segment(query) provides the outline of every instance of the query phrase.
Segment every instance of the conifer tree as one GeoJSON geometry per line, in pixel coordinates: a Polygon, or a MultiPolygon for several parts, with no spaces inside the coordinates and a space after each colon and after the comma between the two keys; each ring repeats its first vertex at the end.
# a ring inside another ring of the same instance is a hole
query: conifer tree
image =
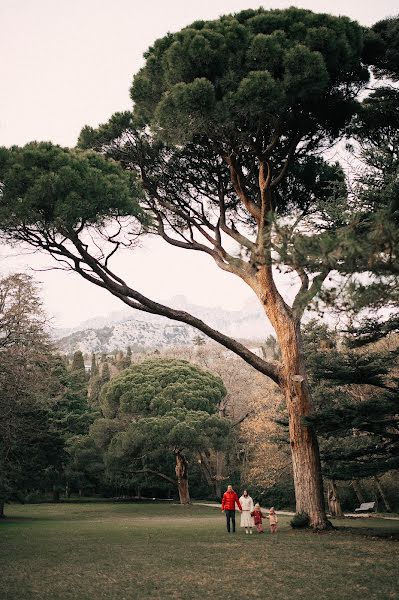
{"type": "Polygon", "coordinates": [[[91,365],[90,372],[90,376],[91,378],[96,376],[98,373],[98,368],[97,364],[96,357],[95,353],[92,353],[91,365]]]}
{"type": "Polygon", "coordinates": [[[84,371],[85,369],[84,360],[83,355],[81,351],[75,351],[73,355],[71,370],[72,372],[77,371],[84,371]]]}
{"type": "MultiPolygon", "coordinates": [[[[47,144],[31,144],[24,148],[3,149],[0,153],[0,177],[2,184],[1,227],[8,239],[23,241],[64,258],[82,277],[117,296],[128,306],[189,324],[231,350],[278,384],[287,402],[297,510],[308,513],[313,528],[328,527],[324,510],[319,451],[315,432],[307,419],[312,416],[313,406],[303,351],[301,324],[304,312],[315,297],[336,301],[337,295],[329,283],[330,272],[349,278],[356,272],[368,273],[371,235],[365,235],[364,204],[361,197],[348,198],[343,171],[337,164],[329,164],[321,158],[322,149],[342,139],[359,107],[358,97],[370,78],[365,64],[392,67],[391,43],[396,20],[373,33],[385,43],[373,44],[368,31],[349,19],[292,8],[285,10],[248,10],[213,21],[199,21],[154,43],[145,56],[145,64],[134,79],[131,91],[134,111],[116,115],[96,130],[85,128],[80,136],[79,147],[95,149],[98,153],[71,151],[47,144]],[[147,298],[110,269],[109,261],[121,245],[134,245],[139,226],[176,247],[205,253],[221,269],[236,275],[254,291],[275,331],[282,355],[279,364],[262,359],[238,341],[219,332],[196,317],[147,298]],[[277,284],[276,269],[297,276],[299,292],[289,306],[277,284]],[[91,248],[81,236],[87,227],[96,238],[91,248]],[[319,294],[326,283],[327,294],[319,294]]],[[[380,265],[389,255],[390,239],[371,255],[380,265]]],[[[375,224],[384,227],[380,212],[375,224]]],[[[395,236],[390,226],[382,230],[395,236]]]]}
{"type": "Polygon", "coordinates": [[[173,478],[157,469],[155,465],[150,464],[143,468],[143,454],[148,458],[150,454],[162,450],[171,454],[175,461],[175,477],[181,504],[190,503],[188,476],[189,456],[196,452],[212,448],[222,448],[229,433],[230,426],[227,420],[219,417],[216,413],[219,402],[226,393],[223,383],[219,378],[183,360],[151,360],[136,364],[123,371],[109,382],[101,392],[100,403],[104,418],[97,421],[91,429],[91,433],[100,445],[107,449],[108,460],[115,461],[116,457],[125,462],[125,469],[132,473],[149,472],[173,483],[173,478]]]}
{"type": "Polygon", "coordinates": [[[393,351],[379,350],[373,347],[354,351],[347,348],[334,332],[328,331],[326,327],[310,322],[305,337],[305,348],[313,385],[316,407],[316,411],[312,421],[321,439],[321,455],[324,475],[330,480],[354,480],[378,475],[399,467],[399,390],[395,370],[397,362],[398,350],[393,351]]]}

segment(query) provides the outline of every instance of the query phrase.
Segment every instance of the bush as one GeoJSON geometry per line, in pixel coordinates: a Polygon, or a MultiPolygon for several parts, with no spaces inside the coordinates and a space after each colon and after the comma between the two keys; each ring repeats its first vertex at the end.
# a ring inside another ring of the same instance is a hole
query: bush
{"type": "Polygon", "coordinates": [[[293,481],[291,476],[284,476],[275,485],[266,487],[259,485],[251,485],[250,483],[244,482],[241,486],[242,489],[248,489],[252,497],[263,506],[274,506],[278,510],[295,510],[295,494],[293,481]]]}
{"type": "Polygon", "coordinates": [[[30,504],[34,504],[43,502],[46,500],[45,496],[46,495],[41,492],[37,490],[27,493],[24,498],[24,502],[30,504]]]}
{"type": "Polygon", "coordinates": [[[296,513],[290,522],[291,527],[297,529],[301,528],[305,528],[309,526],[309,517],[307,513],[303,512],[299,513],[296,513]]]}

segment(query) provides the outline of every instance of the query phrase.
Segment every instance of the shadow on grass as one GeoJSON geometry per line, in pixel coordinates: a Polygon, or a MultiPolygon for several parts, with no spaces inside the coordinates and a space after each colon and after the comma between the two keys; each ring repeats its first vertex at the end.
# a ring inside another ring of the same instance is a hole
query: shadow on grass
{"type": "Polygon", "coordinates": [[[394,530],[388,527],[380,527],[376,528],[370,527],[354,527],[348,526],[340,527],[340,526],[335,528],[339,533],[346,533],[359,536],[364,537],[375,539],[381,539],[399,542],[399,529],[394,530]]]}

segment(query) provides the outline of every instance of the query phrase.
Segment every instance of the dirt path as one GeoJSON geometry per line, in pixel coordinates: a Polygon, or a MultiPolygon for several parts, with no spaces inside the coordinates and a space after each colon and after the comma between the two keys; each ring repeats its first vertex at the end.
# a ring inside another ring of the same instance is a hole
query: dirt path
{"type": "MultiPolygon", "coordinates": [[[[378,518],[390,520],[399,520],[399,517],[386,515],[387,514],[381,515],[383,514],[373,513],[362,514],[356,513],[344,513],[344,517],[361,518],[378,518]]],[[[213,503],[197,502],[192,503],[199,506],[206,506],[216,508],[221,508],[221,504],[213,503]]],[[[289,516],[294,516],[295,512],[285,511],[276,511],[277,514],[289,516]]]]}

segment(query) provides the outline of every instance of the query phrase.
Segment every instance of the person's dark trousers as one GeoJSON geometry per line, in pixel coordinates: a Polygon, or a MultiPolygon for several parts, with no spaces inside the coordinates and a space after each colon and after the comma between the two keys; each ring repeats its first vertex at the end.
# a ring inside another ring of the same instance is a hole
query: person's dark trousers
{"type": "Polygon", "coordinates": [[[225,510],[226,519],[227,529],[227,530],[230,534],[230,519],[232,523],[232,530],[234,533],[236,528],[235,519],[235,510],[225,510]]]}

